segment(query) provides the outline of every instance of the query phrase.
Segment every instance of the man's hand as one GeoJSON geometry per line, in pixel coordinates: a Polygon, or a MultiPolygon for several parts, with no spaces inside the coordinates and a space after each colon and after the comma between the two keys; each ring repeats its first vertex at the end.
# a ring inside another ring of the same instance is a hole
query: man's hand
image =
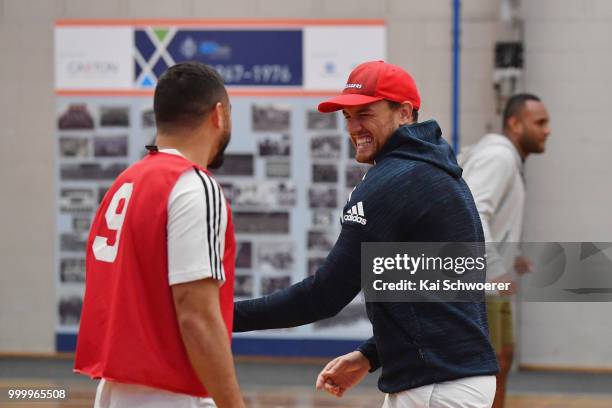
{"type": "Polygon", "coordinates": [[[518,256],[515,258],[514,267],[515,271],[517,272],[520,277],[526,273],[534,271],[533,270],[533,265],[532,261],[528,258],[523,256],[518,256]]]}
{"type": "Polygon", "coordinates": [[[318,375],[316,383],[316,389],[319,390],[323,389],[333,395],[340,397],[351,387],[357,384],[367,375],[370,368],[370,363],[362,353],[358,351],[355,351],[336,358],[328,363],[322,371],[318,375]]]}

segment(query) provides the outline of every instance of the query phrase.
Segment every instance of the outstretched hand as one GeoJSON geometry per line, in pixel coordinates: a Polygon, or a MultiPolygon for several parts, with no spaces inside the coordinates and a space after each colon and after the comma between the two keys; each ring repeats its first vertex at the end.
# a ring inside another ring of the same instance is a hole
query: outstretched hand
{"type": "Polygon", "coordinates": [[[358,383],[367,375],[370,368],[370,363],[361,352],[355,351],[336,358],[328,363],[318,375],[316,383],[316,389],[321,390],[323,389],[333,395],[340,397],[350,388],[358,383]]]}

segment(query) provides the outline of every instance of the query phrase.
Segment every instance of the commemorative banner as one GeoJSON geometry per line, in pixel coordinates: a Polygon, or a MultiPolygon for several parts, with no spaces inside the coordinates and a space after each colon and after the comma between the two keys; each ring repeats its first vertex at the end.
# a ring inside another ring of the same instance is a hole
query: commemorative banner
{"type": "MultiPolygon", "coordinates": [[[[262,296],[291,285],[314,273],[324,260],[339,234],[341,210],[352,188],[359,182],[369,167],[354,162],[351,144],[344,132],[341,114],[321,115],[316,109],[317,103],[342,89],[349,72],[362,61],[385,59],[385,26],[382,20],[203,20],[97,21],[66,20],[56,22],[55,33],[57,205],[56,210],[57,351],[74,351],[80,317],[85,277],[85,247],[90,223],[98,204],[115,177],[146,153],[144,146],[152,143],[156,136],[152,94],[158,79],[169,66],[182,61],[197,60],[213,66],[224,78],[232,101],[233,134],[223,166],[214,172],[232,206],[237,242],[235,296],[237,300],[262,296]],[[345,47],[348,42],[358,42],[360,47],[345,47]]],[[[372,335],[360,296],[334,318],[303,327],[235,335],[233,346],[237,354],[320,356],[341,354],[372,335]]]]}
{"type": "Polygon", "coordinates": [[[197,61],[212,65],[224,78],[228,87],[287,87],[305,91],[339,91],[352,67],[366,60],[385,59],[385,27],[381,20],[322,20],[274,21],[259,23],[255,21],[217,22],[213,21],[189,22],[168,20],[152,26],[146,21],[60,21],[55,26],[55,59],[56,91],[79,90],[99,91],[153,89],[158,77],[170,66],[182,61],[197,61]],[[360,43],[360,47],[345,47],[348,42],[360,43]]]}

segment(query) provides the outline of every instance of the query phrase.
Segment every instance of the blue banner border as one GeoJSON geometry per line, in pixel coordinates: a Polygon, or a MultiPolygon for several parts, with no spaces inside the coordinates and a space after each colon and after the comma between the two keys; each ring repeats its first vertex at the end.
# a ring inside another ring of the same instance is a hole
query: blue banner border
{"type": "MultiPolygon", "coordinates": [[[[302,338],[246,338],[242,337],[233,339],[232,350],[235,355],[244,356],[300,357],[335,357],[355,350],[363,341],[357,340],[320,339],[302,338]]],[[[56,336],[56,352],[74,352],[76,347],[77,334],[66,334],[58,333],[56,336]]]]}

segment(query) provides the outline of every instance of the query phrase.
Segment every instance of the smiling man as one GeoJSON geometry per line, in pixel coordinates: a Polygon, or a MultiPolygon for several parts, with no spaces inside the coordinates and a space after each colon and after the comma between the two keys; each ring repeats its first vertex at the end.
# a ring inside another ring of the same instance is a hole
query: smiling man
{"type": "MultiPolygon", "coordinates": [[[[414,79],[400,67],[380,61],[362,63],[352,71],[342,94],[318,105],[321,112],[343,111],[348,131],[356,150],[356,161],[375,164],[352,192],[343,211],[342,230],[334,247],[316,274],[286,289],[262,298],[240,302],[235,305],[234,331],[247,331],[298,326],[334,316],[361,291],[360,254],[361,242],[483,242],[483,233],[476,207],[451,148],[442,137],[436,121],[416,122],[421,101],[414,79]]],[[[495,392],[496,358],[488,339],[485,303],[448,303],[370,302],[365,305],[375,334],[355,351],[335,359],[324,368],[317,380],[317,387],[338,396],[363,379],[368,373],[383,367],[378,388],[387,394],[384,407],[455,407],[490,408],[495,392]]]]}

